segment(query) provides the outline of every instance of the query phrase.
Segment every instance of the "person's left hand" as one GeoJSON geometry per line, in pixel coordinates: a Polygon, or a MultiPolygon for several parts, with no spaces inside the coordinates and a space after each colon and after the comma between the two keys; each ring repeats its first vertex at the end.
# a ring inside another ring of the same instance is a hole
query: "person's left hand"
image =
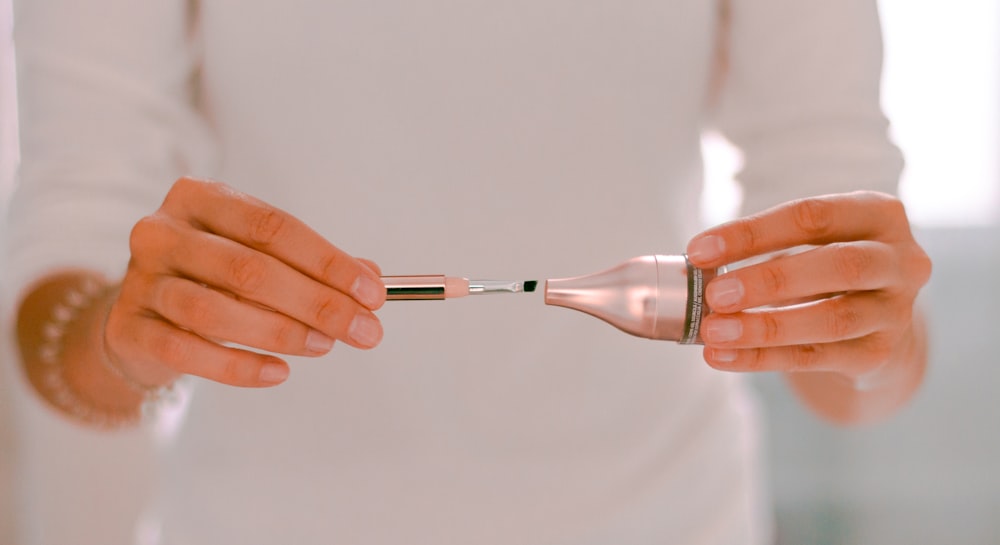
{"type": "Polygon", "coordinates": [[[688,257],[697,268],[714,268],[761,255],[804,245],[817,246],[804,252],[778,256],[764,262],[733,270],[712,280],[706,288],[706,301],[712,312],[701,324],[705,360],[715,368],[736,371],[831,371],[857,380],[879,369],[905,351],[912,342],[913,309],[917,293],[930,277],[931,261],[913,237],[903,205],[894,197],[876,192],[859,192],[804,199],[786,203],[755,215],[717,226],[694,237],[688,246],[688,257]]]}

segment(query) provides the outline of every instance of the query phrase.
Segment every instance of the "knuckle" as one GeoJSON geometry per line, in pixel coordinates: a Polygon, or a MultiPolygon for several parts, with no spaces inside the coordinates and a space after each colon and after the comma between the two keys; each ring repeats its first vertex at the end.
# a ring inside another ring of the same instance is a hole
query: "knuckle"
{"type": "Polygon", "coordinates": [[[746,251],[752,252],[757,249],[762,239],[759,221],[753,218],[750,218],[743,221],[740,221],[735,224],[737,234],[740,241],[743,245],[746,251]]]}
{"type": "Polygon", "coordinates": [[[264,284],[267,274],[266,265],[253,254],[241,254],[234,257],[229,261],[227,275],[228,280],[231,286],[240,293],[252,295],[258,292],[264,284]]]}
{"type": "Polygon", "coordinates": [[[272,346],[281,349],[286,349],[294,347],[301,348],[304,343],[302,340],[304,336],[301,332],[301,327],[288,320],[284,320],[273,329],[271,336],[272,346]]]}
{"type": "Polygon", "coordinates": [[[781,324],[780,320],[774,315],[767,312],[759,313],[759,319],[761,326],[764,343],[774,343],[779,342],[782,338],[784,328],[781,324]]]}
{"type": "Polygon", "coordinates": [[[341,313],[341,307],[333,297],[323,297],[319,298],[313,311],[313,316],[316,324],[328,325],[336,322],[338,317],[341,313]]]}
{"type": "Polygon", "coordinates": [[[814,369],[820,361],[821,357],[821,349],[816,345],[810,343],[805,345],[799,345],[791,348],[790,361],[791,371],[808,371],[814,369]]]}
{"type": "Polygon", "coordinates": [[[831,204],[819,199],[804,199],[797,202],[793,205],[792,214],[793,220],[797,229],[809,236],[814,238],[821,237],[827,234],[831,228],[833,212],[831,204]]]}
{"type": "Polygon", "coordinates": [[[885,213],[894,219],[901,219],[905,220],[907,216],[905,206],[901,200],[893,196],[885,194],[872,192],[879,196],[882,200],[885,213]]]}
{"type": "Polygon", "coordinates": [[[845,280],[849,289],[856,289],[864,286],[873,264],[873,255],[865,249],[849,243],[837,243],[832,245],[834,269],[841,278],[845,280]]]}
{"type": "Polygon", "coordinates": [[[929,281],[932,273],[933,264],[931,259],[921,247],[917,245],[909,267],[913,271],[920,286],[922,286],[929,281]]]}
{"type": "Polygon", "coordinates": [[[183,199],[183,195],[189,191],[191,186],[194,182],[190,178],[184,177],[176,179],[167,192],[164,199],[162,207],[169,207],[177,201],[183,199]]]}
{"type": "Polygon", "coordinates": [[[342,265],[338,255],[332,253],[325,253],[319,257],[319,261],[318,265],[322,280],[330,281],[337,277],[339,271],[342,265]]]}
{"type": "Polygon", "coordinates": [[[172,367],[179,365],[187,361],[190,356],[190,345],[181,335],[173,334],[163,334],[151,340],[152,345],[151,350],[154,356],[160,361],[166,363],[172,367]]]}
{"type": "Polygon", "coordinates": [[[144,256],[162,237],[162,229],[161,222],[154,216],[147,216],[142,218],[132,227],[129,237],[129,245],[130,251],[133,256],[144,256]]]}
{"type": "Polygon", "coordinates": [[[195,327],[211,323],[215,320],[214,306],[207,300],[194,294],[179,294],[175,296],[174,303],[177,307],[189,327],[195,327]]]}
{"type": "Polygon", "coordinates": [[[779,264],[773,263],[766,263],[761,265],[761,281],[763,285],[770,294],[781,296],[787,290],[787,277],[784,270],[779,264]]]}
{"type": "Polygon", "coordinates": [[[254,243],[263,246],[267,246],[272,244],[278,239],[284,228],[285,222],[285,216],[277,210],[266,206],[257,207],[250,213],[249,222],[249,238],[254,243]]]}
{"type": "Polygon", "coordinates": [[[237,352],[228,355],[222,363],[220,371],[220,378],[222,382],[234,385],[249,385],[255,383],[257,372],[255,372],[259,367],[248,360],[252,357],[249,353],[236,351],[237,352]]]}
{"type": "Polygon", "coordinates": [[[862,317],[856,307],[848,303],[840,302],[835,304],[827,315],[828,319],[827,330],[836,339],[841,339],[853,337],[859,329],[862,321],[862,317]]]}
{"type": "Polygon", "coordinates": [[[169,208],[179,204],[185,201],[204,187],[205,183],[192,177],[185,176],[176,179],[167,193],[163,203],[163,208],[169,208]]]}
{"type": "Polygon", "coordinates": [[[170,191],[173,192],[177,191],[181,192],[196,188],[203,186],[205,182],[190,176],[182,176],[176,179],[170,191]]]}
{"type": "Polygon", "coordinates": [[[204,185],[204,182],[193,177],[189,176],[181,176],[173,183],[172,191],[184,191],[198,188],[204,185]]]}
{"type": "Polygon", "coordinates": [[[876,192],[868,192],[870,197],[877,201],[875,212],[883,218],[890,227],[894,235],[902,235],[902,233],[909,233],[910,228],[910,224],[905,205],[902,200],[893,195],[876,192]]]}
{"type": "Polygon", "coordinates": [[[749,372],[759,372],[767,370],[765,355],[765,351],[761,349],[752,349],[750,350],[745,350],[745,355],[742,363],[745,370],[749,372]]]}

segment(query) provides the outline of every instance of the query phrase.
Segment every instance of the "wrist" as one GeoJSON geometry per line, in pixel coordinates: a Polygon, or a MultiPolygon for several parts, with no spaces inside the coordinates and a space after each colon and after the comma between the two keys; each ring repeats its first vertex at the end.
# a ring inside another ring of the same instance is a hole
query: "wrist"
{"type": "Polygon", "coordinates": [[[873,422],[888,417],[905,404],[919,388],[925,372],[927,355],[926,334],[922,317],[918,315],[896,346],[888,361],[883,365],[863,375],[854,376],[833,372],[802,372],[785,374],[792,388],[803,402],[824,419],[843,425],[873,422]]]}
{"type": "Polygon", "coordinates": [[[99,329],[104,306],[110,292],[108,282],[96,274],[77,271],[59,274],[49,278],[29,293],[21,305],[18,320],[18,340],[22,358],[29,380],[43,398],[62,413],[74,419],[99,428],[115,428],[138,422],[141,396],[128,390],[120,390],[106,380],[106,372],[101,368],[93,339],[99,329]]]}

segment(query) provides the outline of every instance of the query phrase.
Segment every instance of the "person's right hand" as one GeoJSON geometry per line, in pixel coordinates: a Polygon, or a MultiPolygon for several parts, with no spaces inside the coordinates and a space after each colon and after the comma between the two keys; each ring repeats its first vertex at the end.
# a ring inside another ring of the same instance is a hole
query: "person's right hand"
{"type": "Polygon", "coordinates": [[[136,223],[130,238],[131,259],[119,293],[108,314],[103,340],[108,358],[132,381],[147,385],[168,384],[180,374],[190,374],[237,386],[269,386],[285,381],[290,370],[286,362],[277,357],[227,345],[231,343],[282,354],[317,356],[327,353],[337,339],[358,348],[373,348],[382,338],[382,327],[372,311],[384,304],[386,292],[375,263],[354,258],[335,247],[292,215],[220,183],[181,178],[173,185],[159,210],[136,223]]]}

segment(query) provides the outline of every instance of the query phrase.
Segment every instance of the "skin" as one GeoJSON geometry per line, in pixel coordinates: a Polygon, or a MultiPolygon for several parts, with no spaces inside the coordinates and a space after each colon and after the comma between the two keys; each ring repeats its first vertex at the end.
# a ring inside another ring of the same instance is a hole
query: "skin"
{"type": "Polygon", "coordinates": [[[375,264],[354,258],[334,246],[293,216],[221,183],[184,179],[175,183],[158,211],[138,222],[130,237],[131,258],[117,301],[112,305],[105,332],[107,353],[129,375],[141,383],[164,383],[185,372],[235,386],[267,386],[284,382],[289,372],[287,363],[276,357],[222,345],[219,340],[277,353],[316,356],[328,353],[337,339],[357,348],[372,348],[382,339],[382,326],[373,312],[385,302],[385,289],[375,264]]]}
{"type": "Polygon", "coordinates": [[[882,419],[896,410],[919,388],[926,367],[927,351],[922,317],[914,310],[917,294],[930,277],[932,262],[914,239],[902,202],[891,196],[873,192],[857,192],[804,199],[786,203],[755,215],[714,227],[693,238],[687,249],[691,262],[699,268],[711,268],[804,245],[815,246],[803,252],[780,255],[763,262],[734,270],[712,280],[706,287],[706,301],[714,312],[703,321],[704,359],[715,369],[742,372],[782,371],[803,402],[824,418],[843,425],[882,419]]]}
{"type": "MultiPolygon", "coordinates": [[[[152,387],[169,384],[182,374],[192,374],[233,386],[262,387],[283,383],[289,373],[288,363],[276,356],[226,345],[232,343],[280,354],[318,356],[329,352],[336,340],[364,350],[380,343],[383,328],[374,313],[386,300],[378,266],[370,261],[357,259],[337,248],[289,214],[220,183],[183,178],[173,185],[159,210],[137,222],[130,237],[131,259],[119,289],[87,308],[69,328],[64,345],[65,378],[75,390],[104,405],[134,411],[141,402],[141,396],[102,362],[105,357],[135,383],[152,387]]],[[[43,396],[50,394],[41,382],[40,364],[32,349],[57,297],[92,272],[64,272],[47,279],[29,293],[19,309],[18,336],[28,375],[43,396]]]]}
{"type": "MultiPolygon", "coordinates": [[[[79,318],[69,325],[64,343],[65,381],[91,402],[122,412],[136,411],[143,397],[101,360],[107,359],[134,383],[150,386],[166,385],[185,373],[236,386],[265,387],[282,383],[290,373],[287,363],[277,356],[231,346],[235,344],[272,353],[317,356],[327,353],[337,340],[362,349],[375,347],[382,338],[382,327],[374,313],[386,300],[377,264],[347,255],[289,214],[220,183],[183,178],[174,184],[159,210],[137,222],[130,237],[132,257],[120,285],[82,311],[79,318]]],[[[706,362],[725,371],[783,371],[806,405],[835,423],[854,423],[885,417],[905,402],[919,386],[927,359],[921,322],[913,312],[916,295],[930,275],[930,261],[912,236],[902,205],[894,197],[868,192],[803,199],[705,231],[690,241],[687,254],[697,267],[710,268],[806,244],[816,248],[729,272],[708,283],[706,297],[713,311],[702,324],[706,362]]],[[[18,337],[28,377],[43,396],[49,396],[35,351],[53,304],[90,272],[68,271],[48,277],[31,290],[19,308],[18,337]]]]}

